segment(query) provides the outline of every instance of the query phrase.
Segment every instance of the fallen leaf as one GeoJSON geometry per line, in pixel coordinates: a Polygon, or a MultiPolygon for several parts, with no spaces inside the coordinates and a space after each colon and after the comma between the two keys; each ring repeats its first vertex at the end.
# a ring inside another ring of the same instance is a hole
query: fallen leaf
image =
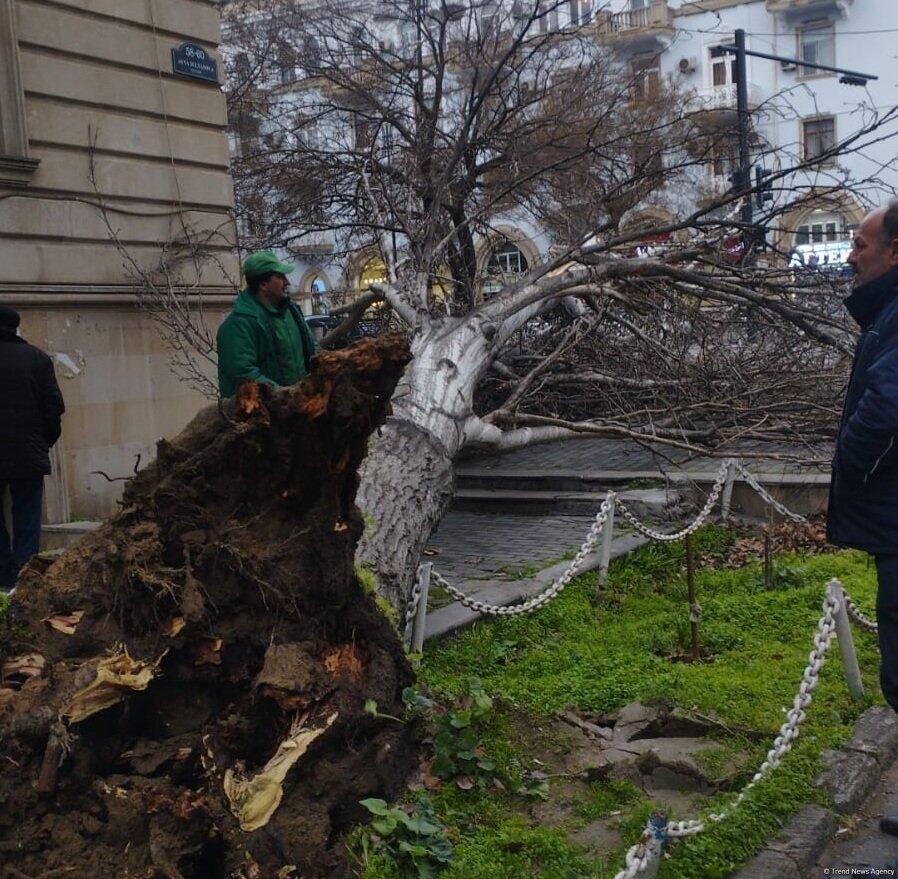
{"type": "Polygon", "coordinates": [[[423,550],[423,555],[428,556],[436,556],[440,554],[440,550],[431,548],[423,550]]]}
{"type": "Polygon", "coordinates": [[[224,791],[229,801],[232,814],[238,819],[241,829],[247,832],[251,832],[267,824],[279,805],[283,795],[283,783],[289,770],[302,756],[316,739],[328,730],[338,717],[334,713],[326,721],[324,726],[316,729],[300,727],[280,744],[275,754],[257,774],[247,778],[238,778],[233,769],[226,769],[223,780],[224,791]]]}
{"type": "Polygon", "coordinates": [[[129,691],[140,691],[145,690],[154,676],[164,653],[154,661],[145,662],[132,659],[125,649],[100,661],[96,668],[96,677],[88,686],[76,693],[66,707],[60,712],[60,716],[67,719],[70,724],[77,723],[122,701],[129,691]]]}
{"type": "Polygon", "coordinates": [[[348,530],[348,526],[345,522],[339,521],[335,523],[334,530],[335,533],[340,533],[344,532],[348,530]]]}
{"type": "Polygon", "coordinates": [[[277,879],[291,879],[299,868],[295,865],[286,865],[280,869],[277,874],[277,879]]]}
{"type": "Polygon", "coordinates": [[[79,610],[67,615],[63,614],[59,614],[48,617],[41,621],[46,622],[55,630],[68,635],[73,635],[78,624],[84,616],[84,611],[79,610]]]}
{"type": "Polygon", "coordinates": [[[462,790],[467,791],[473,789],[474,785],[474,780],[467,776],[460,776],[455,779],[457,787],[462,790]]]}
{"type": "Polygon", "coordinates": [[[177,636],[187,623],[184,618],[179,616],[171,619],[166,627],[163,631],[163,633],[166,637],[173,638],[177,636]]]}

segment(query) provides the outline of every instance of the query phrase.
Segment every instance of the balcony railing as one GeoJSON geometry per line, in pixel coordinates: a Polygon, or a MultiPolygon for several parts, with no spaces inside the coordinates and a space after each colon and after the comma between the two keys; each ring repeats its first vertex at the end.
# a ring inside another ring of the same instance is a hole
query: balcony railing
{"type": "Polygon", "coordinates": [[[597,17],[598,33],[603,36],[635,36],[646,32],[673,29],[673,14],[666,0],[653,0],[652,5],[640,9],[626,10],[621,12],[601,14],[597,17]]]}
{"type": "MultiPolygon", "coordinates": [[[[737,107],[737,84],[726,84],[697,90],[687,101],[687,110],[691,112],[735,111],[737,107]]],[[[754,83],[747,83],[747,89],[748,103],[749,109],[757,108],[762,102],[761,90],[754,83]]]]}

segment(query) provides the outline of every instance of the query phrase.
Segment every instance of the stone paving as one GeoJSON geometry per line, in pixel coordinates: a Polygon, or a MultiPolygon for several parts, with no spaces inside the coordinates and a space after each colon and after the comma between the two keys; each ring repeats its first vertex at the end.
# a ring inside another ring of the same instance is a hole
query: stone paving
{"type": "Polygon", "coordinates": [[[862,807],[856,824],[839,835],[820,858],[815,868],[805,879],[827,879],[838,876],[898,876],[898,838],[885,835],[878,830],[878,819],[885,814],[898,815],[898,762],[884,774],[877,789],[862,807]]]}
{"type": "Polygon", "coordinates": [[[428,549],[438,553],[427,558],[450,582],[493,579],[502,574],[511,577],[517,574],[543,568],[579,550],[593,522],[592,516],[559,515],[543,516],[488,514],[450,510],[429,540],[428,549]]]}

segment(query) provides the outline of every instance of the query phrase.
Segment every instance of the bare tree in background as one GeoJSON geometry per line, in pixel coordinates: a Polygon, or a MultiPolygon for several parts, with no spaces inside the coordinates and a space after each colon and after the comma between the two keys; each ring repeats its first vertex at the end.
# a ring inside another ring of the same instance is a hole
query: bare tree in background
{"type": "MultiPolygon", "coordinates": [[[[763,249],[756,229],[739,228],[739,199],[730,191],[704,191],[708,164],[732,147],[735,119],[712,111],[671,83],[630,74],[595,37],[602,21],[559,33],[550,25],[559,2],[506,3],[387,0],[376,4],[231,5],[227,32],[235,54],[230,91],[231,116],[240,146],[235,171],[243,231],[256,243],[299,248],[312,236],[328,233],[338,254],[374,247],[387,265],[387,281],[371,285],[362,303],[382,302],[410,337],[414,356],[393,402],[393,413],[366,462],[358,501],[374,520],[358,553],[376,572],[384,595],[401,607],[425,541],[452,499],[454,458],[466,447],[508,450],[538,442],[589,435],[628,438],[693,454],[717,454],[736,441],[819,441],[833,434],[850,336],[837,307],[842,281],[823,273],[796,272],[775,249],[763,249]],[[478,257],[478,241],[502,242],[502,221],[510,217],[551,231],[551,257],[520,275],[504,275],[478,257]],[[662,201],[665,215],[642,209],[662,201]]],[[[885,136],[896,115],[866,107],[862,93],[851,134],[809,157],[770,151],[758,136],[752,145],[757,161],[768,156],[775,201],[763,207],[761,221],[775,242],[788,210],[882,189],[876,172],[864,181],[847,181],[830,168],[832,158],[868,148],[885,136]]],[[[790,116],[789,93],[765,101],[758,114],[790,116]]]]}

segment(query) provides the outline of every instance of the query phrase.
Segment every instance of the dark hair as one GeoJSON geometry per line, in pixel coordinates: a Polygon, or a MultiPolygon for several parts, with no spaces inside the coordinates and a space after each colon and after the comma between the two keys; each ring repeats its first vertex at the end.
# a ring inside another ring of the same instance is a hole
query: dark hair
{"type": "Polygon", "coordinates": [[[884,211],[883,216],[883,222],[880,235],[883,244],[890,245],[898,236],[898,199],[894,199],[889,202],[884,211]]]}
{"type": "Polygon", "coordinates": [[[269,272],[264,274],[255,276],[251,278],[247,278],[247,286],[252,294],[257,294],[260,286],[278,274],[277,272],[269,272]]]}
{"type": "Polygon", "coordinates": [[[12,306],[0,305],[0,328],[12,330],[16,329],[20,323],[20,315],[12,306]]]}

